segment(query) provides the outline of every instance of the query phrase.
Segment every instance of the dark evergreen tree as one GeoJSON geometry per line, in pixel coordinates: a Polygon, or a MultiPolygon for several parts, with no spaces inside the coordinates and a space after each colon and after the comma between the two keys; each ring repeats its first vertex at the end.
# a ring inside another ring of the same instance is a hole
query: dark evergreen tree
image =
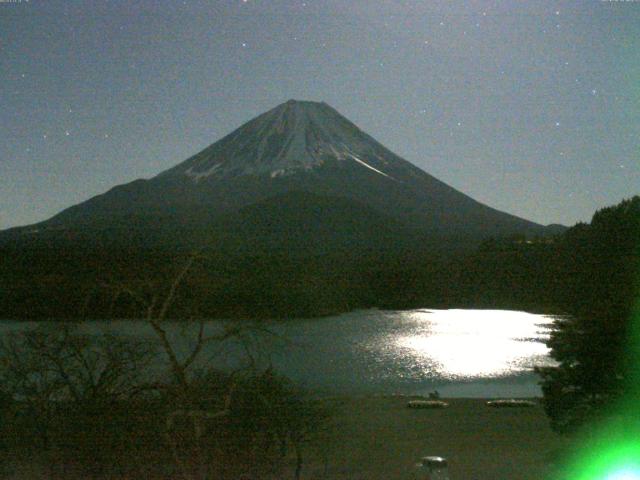
{"type": "Polygon", "coordinates": [[[541,368],[537,371],[541,374],[545,408],[554,429],[561,432],[567,432],[620,406],[623,401],[638,396],[640,355],[639,317],[637,308],[640,238],[640,197],[635,197],[619,204],[596,212],[590,225],[579,224],[565,233],[558,247],[557,256],[558,269],[557,296],[567,315],[557,320],[549,342],[552,357],[560,364],[556,367],[541,368]]]}

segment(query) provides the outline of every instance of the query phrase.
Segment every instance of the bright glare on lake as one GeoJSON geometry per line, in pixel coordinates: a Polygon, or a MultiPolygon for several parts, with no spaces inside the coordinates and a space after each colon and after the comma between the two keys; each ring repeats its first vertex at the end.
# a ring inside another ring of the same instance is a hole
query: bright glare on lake
{"type": "Polygon", "coordinates": [[[547,335],[548,326],[540,323],[540,316],[523,312],[488,310],[475,310],[472,315],[468,310],[446,310],[427,312],[420,311],[409,313],[410,318],[415,321],[415,328],[410,334],[399,336],[396,341],[398,349],[406,349],[414,356],[417,365],[423,364],[428,368],[435,368],[442,377],[453,379],[459,378],[500,377],[530,369],[533,364],[544,363],[549,350],[543,342],[547,335]]]}

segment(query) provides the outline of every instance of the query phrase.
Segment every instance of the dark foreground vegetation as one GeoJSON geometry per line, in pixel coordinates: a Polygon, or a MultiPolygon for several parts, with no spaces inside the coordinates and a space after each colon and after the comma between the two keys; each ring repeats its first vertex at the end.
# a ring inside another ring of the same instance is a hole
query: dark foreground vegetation
{"type": "Polygon", "coordinates": [[[567,232],[557,244],[556,270],[565,274],[557,288],[560,294],[557,301],[567,315],[557,320],[549,343],[552,357],[560,363],[558,367],[540,369],[546,409],[554,429],[560,432],[573,432],[587,424],[600,422],[613,416],[622,419],[630,435],[640,435],[637,412],[640,401],[640,196],[597,212],[589,225],[578,225],[567,232]]]}
{"type": "Polygon", "coordinates": [[[62,328],[41,327],[4,336],[0,350],[1,474],[16,478],[233,478],[282,478],[286,470],[288,478],[300,478],[310,440],[322,431],[327,412],[281,376],[269,369],[257,370],[250,365],[231,374],[207,368],[195,370],[191,359],[196,357],[203,342],[241,335],[240,329],[227,330],[221,337],[205,338],[199,334],[192,355],[180,360],[160,332],[157,344],[113,335],[88,336],[80,333],[77,326],[66,325],[62,328]],[[158,353],[166,358],[167,371],[153,373],[152,364],[158,364],[158,353]]]}
{"type": "Polygon", "coordinates": [[[197,329],[193,351],[182,359],[172,348],[160,322],[167,318],[190,318],[201,327],[203,318],[215,316],[235,318],[316,315],[369,307],[496,307],[561,312],[549,343],[558,366],[540,369],[546,411],[555,432],[568,433],[615,418],[624,425],[627,437],[640,435],[636,409],[640,402],[640,315],[638,304],[640,261],[640,196],[611,207],[596,212],[590,224],[579,224],[554,238],[489,240],[474,249],[409,242],[403,248],[365,249],[356,255],[340,249],[311,255],[291,247],[282,251],[253,249],[238,257],[228,251],[203,248],[198,254],[169,252],[163,248],[98,249],[76,243],[32,244],[27,248],[3,245],[1,315],[6,318],[143,318],[156,332],[158,350],[167,362],[166,374],[149,378],[147,365],[156,353],[152,347],[124,338],[106,336],[90,340],[69,324],[52,331],[39,330],[4,337],[0,355],[2,370],[2,440],[6,457],[33,456],[52,477],[232,478],[279,478],[287,467],[299,477],[311,439],[323,432],[327,413],[273,370],[258,370],[253,363],[233,374],[207,369],[199,372],[193,367],[204,343],[242,337],[251,323],[236,322],[212,338],[197,329]]]}

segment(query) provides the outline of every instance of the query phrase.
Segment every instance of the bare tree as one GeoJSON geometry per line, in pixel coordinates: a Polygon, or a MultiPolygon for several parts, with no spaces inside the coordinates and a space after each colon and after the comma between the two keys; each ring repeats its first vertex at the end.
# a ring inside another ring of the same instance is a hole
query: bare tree
{"type": "Polygon", "coordinates": [[[79,333],[77,324],[44,325],[35,329],[12,332],[4,337],[0,343],[0,374],[5,390],[10,393],[17,402],[25,407],[35,425],[44,448],[48,448],[50,441],[50,426],[58,408],[64,404],[96,404],[127,398],[141,380],[141,376],[153,357],[153,350],[149,344],[135,339],[106,334],[93,336],[79,333]]]}
{"type": "Polygon", "coordinates": [[[199,315],[180,320],[185,335],[190,335],[190,350],[185,354],[179,354],[178,348],[167,330],[167,320],[178,295],[178,291],[200,256],[196,253],[190,256],[174,277],[168,289],[154,288],[150,291],[142,292],[123,284],[109,287],[113,292],[113,303],[124,295],[134,300],[143,313],[143,317],[155,334],[162,352],[168,363],[171,379],[168,383],[156,382],[140,386],[137,391],[156,390],[169,394],[174,400],[174,406],[167,414],[165,422],[165,434],[166,440],[172,451],[175,462],[181,466],[186,476],[189,469],[179,452],[184,439],[178,436],[178,425],[183,425],[185,421],[191,425],[191,438],[194,449],[190,452],[190,463],[200,463],[202,457],[201,440],[206,429],[221,419],[229,415],[232,398],[237,386],[237,380],[244,371],[255,371],[256,361],[248,345],[252,336],[258,332],[269,334],[268,330],[249,323],[228,322],[221,324],[221,328],[214,333],[206,333],[206,320],[199,315]],[[201,381],[194,373],[194,367],[208,344],[221,343],[232,339],[244,346],[248,364],[226,376],[226,391],[222,396],[208,397],[203,396],[201,381]],[[202,407],[203,405],[216,405],[214,409],[202,407]]]}
{"type": "Polygon", "coordinates": [[[189,390],[189,379],[188,372],[205,345],[215,341],[223,341],[238,334],[241,329],[235,325],[230,325],[220,334],[204,336],[205,322],[203,318],[189,318],[185,320],[191,325],[196,322],[198,327],[195,344],[191,352],[185,358],[181,359],[171,341],[163,324],[167,319],[168,314],[176,298],[180,286],[198,258],[199,254],[192,254],[187,260],[172,281],[167,292],[163,292],[161,288],[155,288],[149,293],[140,292],[126,285],[107,285],[113,292],[113,304],[121,295],[126,295],[133,299],[141,309],[144,320],[151,326],[159,341],[162,350],[168,360],[173,380],[186,394],[189,390]]]}
{"type": "Polygon", "coordinates": [[[145,320],[154,332],[169,366],[171,381],[167,383],[158,382],[141,387],[141,389],[156,389],[172,396],[175,402],[165,416],[165,437],[176,463],[186,477],[206,476],[215,466],[205,465],[207,457],[205,432],[232,416],[231,422],[247,420],[252,426],[257,419],[263,431],[248,432],[253,439],[262,438],[260,446],[256,445],[255,451],[271,451],[273,445],[280,445],[280,456],[284,459],[287,444],[292,444],[296,458],[295,478],[299,478],[302,467],[302,450],[309,433],[320,422],[322,417],[284,377],[276,376],[270,368],[260,373],[259,338],[286,341],[265,327],[252,322],[222,322],[217,324],[218,329],[213,332],[206,328],[206,319],[200,316],[191,316],[171,325],[167,323],[180,289],[200,255],[194,254],[187,259],[166,289],[155,288],[143,293],[123,284],[112,288],[114,301],[120,296],[125,295],[133,299],[142,311],[145,320]],[[209,344],[220,344],[226,341],[233,341],[243,349],[245,364],[227,375],[218,376],[214,381],[211,376],[198,377],[195,367],[209,344]],[[184,334],[190,337],[190,349],[186,352],[180,352],[173,336],[169,334],[169,328],[175,328],[182,324],[184,334]],[[190,424],[190,442],[186,441],[180,429],[190,424]],[[219,388],[211,392],[212,382],[224,382],[222,394],[219,388]],[[184,448],[187,443],[192,448],[184,448]]]}

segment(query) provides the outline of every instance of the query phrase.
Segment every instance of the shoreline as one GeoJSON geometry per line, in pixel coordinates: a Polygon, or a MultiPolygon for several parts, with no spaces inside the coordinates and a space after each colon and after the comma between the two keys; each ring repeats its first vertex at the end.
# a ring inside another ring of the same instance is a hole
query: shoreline
{"type": "MultiPolygon", "coordinates": [[[[374,311],[389,312],[416,311],[462,310],[502,311],[521,312],[552,317],[563,316],[567,314],[555,306],[545,305],[488,305],[460,304],[453,303],[440,305],[420,306],[412,304],[402,305],[383,305],[352,308],[351,309],[312,313],[307,315],[279,316],[248,316],[244,315],[227,317],[203,317],[204,321],[228,322],[283,323],[310,320],[318,320],[361,312],[370,312],[374,311]]],[[[126,316],[103,317],[71,316],[52,317],[48,316],[23,316],[21,317],[6,317],[0,318],[0,322],[14,322],[18,323],[27,322],[75,323],[84,321],[95,322],[111,322],[115,321],[130,322],[146,322],[145,318],[134,318],[126,316]]],[[[162,322],[173,323],[185,322],[183,318],[177,317],[164,319],[162,322]]]]}
{"type": "Polygon", "coordinates": [[[448,458],[450,479],[498,480],[503,479],[539,480],[549,476],[553,469],[553,462],[568,440],[552,432],[538,397],[535,406],[520,408],[496,408],[485,405],[492,398],[440,398],[449,404],[448,408],[426,409],[407,408],[407,401],[424,397],[408,395],[383,395],[378,396],[341,396],[322,400],[334,411],[330,427],[310,443],[302,477],[318,479],[366,479],[371,480],[420,478],[415,465],[424,456],[436,455],[448,458]]]}

